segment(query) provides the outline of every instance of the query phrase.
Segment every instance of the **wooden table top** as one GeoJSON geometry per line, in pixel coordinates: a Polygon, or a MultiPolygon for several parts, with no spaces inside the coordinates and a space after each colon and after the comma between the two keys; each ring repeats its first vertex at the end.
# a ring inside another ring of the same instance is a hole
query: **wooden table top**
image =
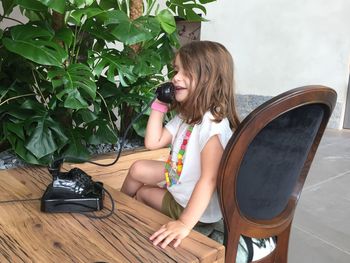
{"type": "MultiPolygon", "coordinates": [[[[121,262],[224,262],[224,246],[195,231],[186,238],[176,250],[169,245],[165,250],[155,246],[147,238],[170,218],[142,204],[118,191],[104,185],[112,195],[116,205],[116,209],[113,215],[105,219],[92,219],[80,214],[61,213],[49,214],[40,211],[40,200],[35,200],[22,202],[18,201],[6,203],[2,201],[24,199],[40,199],[47,186],[52,180],[46,168],[28,167],[0,171],[0,262],[121,262]]],[[[105,207],[110,208],[110,202],[107,194],[104,203],[105,207]]]]}

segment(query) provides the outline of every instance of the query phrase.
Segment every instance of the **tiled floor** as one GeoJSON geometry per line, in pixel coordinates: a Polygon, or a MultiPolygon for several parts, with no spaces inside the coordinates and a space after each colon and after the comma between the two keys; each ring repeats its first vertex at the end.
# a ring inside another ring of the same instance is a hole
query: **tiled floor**
{"type": "Polygon", "coordinates": [[[306,262],[331,263],[350,263],[350,130],[333,130],[329,129],[325,133],[317,152],[299,201],[294,219],[291,235],[289,250],[289,263],[302,263],[306,262]]]}

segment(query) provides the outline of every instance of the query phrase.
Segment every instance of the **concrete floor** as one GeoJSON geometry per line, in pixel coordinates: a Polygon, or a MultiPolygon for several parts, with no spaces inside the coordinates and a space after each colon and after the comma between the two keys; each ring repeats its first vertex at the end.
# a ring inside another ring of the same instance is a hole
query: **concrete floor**
{"type": "Polygon", "coordinates": [[[295,215],[290,239],[289,252],[289,263],[302,263],[306,262],[331,263],[350,263],[350,130],[338,130],[328,129],[322,139],[313,162],[298,204],[295,215]]]}

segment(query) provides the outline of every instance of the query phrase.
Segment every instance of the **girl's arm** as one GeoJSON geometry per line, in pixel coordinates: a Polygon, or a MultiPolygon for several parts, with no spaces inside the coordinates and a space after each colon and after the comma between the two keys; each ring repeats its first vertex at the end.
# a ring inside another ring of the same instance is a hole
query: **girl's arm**
{"type": "MultiPolygon", "coordinates": [[[[161,148],[166,146],[170,143],[171,143],[172,136],[168,130],[167,129],[163,127],[163,122],[165,114],[163,112],[151,109],[151,113],[147,123],[146,132],[144,141],[145,145],[146,148],[152,150],[161,148]]],[[[163,103],[157,100],[155,100],[159,103],[163,103]]]]}
{"type": "Polygon", "coordinates": [[[218,171],[219,166],[223,152],[223,148],[217,135],[209,139],[209,140],[201,153],[201,167],[202,173],[200,178],[195,187],[187,206],[182,213],[179,219],[175,221],[172,221],[163,226],[150,237],[154,245],[161,243],[161,247],[165,248],[172,240],[176,240],[173,247],[177,247],[181,242],[190,232],[190,231],[197,223],[207,207],[214,191],[215,191],[216,187],[218,171]]]}

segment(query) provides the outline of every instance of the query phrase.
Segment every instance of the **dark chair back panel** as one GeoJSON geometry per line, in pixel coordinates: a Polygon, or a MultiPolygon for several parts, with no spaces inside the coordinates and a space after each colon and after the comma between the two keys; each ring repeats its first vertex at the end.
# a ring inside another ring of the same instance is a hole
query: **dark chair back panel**
{"type": "Polygon", "coordinates": [[[323,118],[326,108],[320,104],[309,104],[293,109],[279,116],[262,129],[251,142],[243,159],[238,174],[236,188],[236,195],[238,206],[241,212],[247,217],[258,220],[264,220],[271,219],[280,214],[285,208],[296,184],[307,157],[323,118]]]}

